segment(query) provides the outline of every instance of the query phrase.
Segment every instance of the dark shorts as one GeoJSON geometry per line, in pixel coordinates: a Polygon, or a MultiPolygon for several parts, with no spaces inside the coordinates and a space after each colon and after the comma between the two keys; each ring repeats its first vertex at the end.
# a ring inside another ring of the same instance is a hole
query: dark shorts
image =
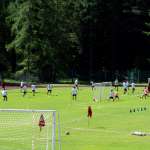
{"type": "Polygon", "coordinates": [[[28,93],[26,92],[28,91],[23,91],[24,94],[28,93]]]}
{"type": "Polygon", "coordinates": [[[32,92],[35,92],[35,90],[32,90],[32,92]]]}
{"type": "Polygon", "coordinates": [[[110,96],[109,99],[113,99],[113,96],[110,96]]]}
{"type": "Polygon", "coordinates": [[[124,91],[127,91],[127,88],[125,88],[124,91]]]}
{"type": "Polygon", "coordinates": [[[78,94],[72,94],[72,96],[76,96],[78,94]]]}

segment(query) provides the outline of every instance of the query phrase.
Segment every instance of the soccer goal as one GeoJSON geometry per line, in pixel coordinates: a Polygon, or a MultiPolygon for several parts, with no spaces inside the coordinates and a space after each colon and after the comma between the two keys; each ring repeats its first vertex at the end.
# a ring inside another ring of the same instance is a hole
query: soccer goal
{"type": "Polygon", "coordinates": [[[112,82],[102,82],[100,83],[94,83],[93,98],[95,100],[100,101],[98,100],[103,100],[108,99],[110,90],[112,87],[112,82]]]}
{"type": "Polygon", "coordinates": [[[3,150],[61,150],[60,131],[60,123],[59,114],[58,112],[57,114],[55,110],[35,110],[15,109],[0,109],[0,148],[3,150]],[[57,115],[58,113],[58,117],[56,117],[57,115]]]}

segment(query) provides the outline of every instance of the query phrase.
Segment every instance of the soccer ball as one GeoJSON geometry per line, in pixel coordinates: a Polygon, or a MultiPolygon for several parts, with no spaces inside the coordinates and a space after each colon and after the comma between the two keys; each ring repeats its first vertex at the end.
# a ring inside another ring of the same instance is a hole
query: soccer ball
{"type": "Polygon", "coordinates": [[[70,135],[70,132],[68,131],[65,132],[66,135],[70,135]]]}

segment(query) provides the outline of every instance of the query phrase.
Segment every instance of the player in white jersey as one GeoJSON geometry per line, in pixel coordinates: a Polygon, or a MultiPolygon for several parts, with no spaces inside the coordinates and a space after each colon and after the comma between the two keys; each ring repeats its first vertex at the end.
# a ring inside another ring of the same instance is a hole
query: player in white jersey
{"type": "Polygon", "coordinates": [[[78,84],[78,79],[76,79],[74,83],[74,84],[77,88],[78,89],[79,89],[78,84]]]}
{"type": "Polygon", "coordinates": [[[23,93],[23,97],[26,95],[27,91],[27,86],[24,84],[22,89],[23,93]]]}
{"type": "Polygon", "coordinates": [[[133,81],[131,84],[132,94],[134,94],[135,90],[135,83],[133,81]]]}
{"type": "Polygon", "coordinates": [[[110,90],[109,99],[112,99],[114,102],[114,90],[112,89],[110,90]]]}
{"type": "Polygon", "coordinates": [[[7,101],[7,90],[4,88],[2,91],[3,101],[7,101]]]}
{"type": "Polygon", "coordinates": [[[94,89],[95,85],[93,81],[89,82],[91,83],[92,91],[94,89]]]}
{"type": "Polygon", "coordinates": [[[129,90],[129,84],[128,80],[124,83],[126,83],[127,90],[129,90]]]}
{"type": "Polygon", "coordinates": [[[22,81],[21,80],[20,87],[21,93],[22,91],[22,89],[24,85],[24,82],[22,81]]]}
{"type": "Polygon", "coordinates": [[[72,90],[72,94],[73,100],[76,100],[77,94],[77,87],[75,86],[73,86],[72,90]]]}
{"type": "Polygon", "coordinates": [[[36,85],[34,84],[31,85],[33,96],[35,96],[36,89],[36,85]]]}
{"type": "Polygon", "coordinates": [[[49,84],[47,86],[47,96],[50,92],[51,95],[52,90],[52,86],[53,85],[49,84]]]}
{"type": "Polygon", "coordinates": [[[123,83],[124,94],[128,93],[127,92],[127,85],[125,81],[123,83]]]}
{"type": "Polygon", "coordinates": [[[115,89],[118,91],[118,87],[119,85],[117,77],[116,80],[114,82],[115,89]]]}

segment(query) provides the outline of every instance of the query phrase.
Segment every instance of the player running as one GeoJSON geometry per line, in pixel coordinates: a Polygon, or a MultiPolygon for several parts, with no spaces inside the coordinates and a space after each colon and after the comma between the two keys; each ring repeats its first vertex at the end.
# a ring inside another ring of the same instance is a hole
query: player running
{"type": "Polygon", "coordinates": [[[51,94],[52,90],[52,86],[53,85],[49,84],[47,86],[47,95],[50,94],[51,94]]]}
{"type": "Polygon", "coordinates": [[[143,89],[143,93],[141,97],[143,100],[143,97],[146,99],[148,95],[148,89],[145,85],[144,91],[143,89]]]}
{"type": "Polygon", "coordinates": [[[132,94],[134,94],[135,90],[135,83],[133,81],[131,84],[132,94]]]}
{"type": "Polygon", "coordinates": [[[127,92],[127,85],[125,81],[123,82],[123,86],[124,94],[128,93],[127,92]]]}
{"type": "Polygon", "coordinates": [[[118,79],[116,77],[116,80],[114,82],[114,86],[117,91],[118,91],[118,87],[119,83],[118,84],[118,79]]]}
{"type": "Polygon", "coordinates": [[[110,91],[109,98],[111,101],[111,98],[114,102],[114,92],[112,88],[110,91]]]}
{"type": "Polygon", "coordinates": [[[129,90],[129,84],[128,80],[124,83],[126,83],[127,90],[129,90]]]}
{"type": "Polygon", "coordinates": [[[22,88],[23,93],[23,97],[26,95],[27,91],[27,85],[24,84],[22,88]]]}
{"type": "Polygon", "coordinates": [[[7,101],[7,91],[4,87],[2,91],[3,101],[7,101]]]}
{"type": "Polygon", "coordinates": [[[33,96],[35,96],[36,89],[36,85],[34,84],[31,85],[33,96]]]}
{"type": "Polygon", "coordinates": [[[76,100],[77,94],[77,87],[75,86],[73,86],[72,90],[72,94],[73,100],[76,100]]]}
{"type": "Polygon", "coordinates": [[[20,87],[20,89],[21,93],[24,85],[24,82],[22,81],[21,80],[20,87]]]}
{"type": "Polygon", "coordinates": [[[78,79],[76,79],[74,83],[74,85],[75,85],[77,89],[79,89],[78,84],[78,79]]]}
{"type": "Polygon", "coordinates": [[[93,91],[95,86],[93,81],[89,82],[91,83],[92,92],[93,91]]]}

